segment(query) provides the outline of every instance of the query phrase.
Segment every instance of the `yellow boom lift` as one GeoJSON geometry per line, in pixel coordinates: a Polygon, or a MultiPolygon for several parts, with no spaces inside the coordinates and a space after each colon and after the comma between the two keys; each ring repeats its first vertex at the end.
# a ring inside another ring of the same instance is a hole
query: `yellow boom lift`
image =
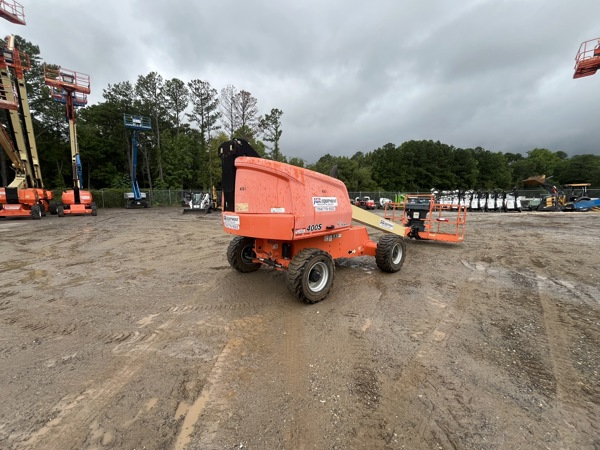
{"type": "MultiPolygon", "coordinates": [[[[0,145],[8,155],[15,174],[14,178],[8,186],[0,188],[0,217],[10,218],[27,217],[38,219],[48,211],[52,193],[44,188],[27,95],[24,71],[30,68],[28,55],[19,52],[14,43],[14,36],[8,36],[4,47],[0,49],[0,108],[5,110],[7,115],[7,128],[0,127],[0,145]]],[[[14,23],[25,24],[22,6],[15,2],[4,1],[0,0],[0,16],[14,23]]]]}

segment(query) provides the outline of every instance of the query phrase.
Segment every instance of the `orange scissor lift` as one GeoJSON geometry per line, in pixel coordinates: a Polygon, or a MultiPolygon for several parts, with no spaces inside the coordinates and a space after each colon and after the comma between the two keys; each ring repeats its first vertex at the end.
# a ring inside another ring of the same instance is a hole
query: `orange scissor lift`
{"type": "Polygon", "coordinates": [[[404,202],[399,209],[398,204],[392,204],[384,208],[384,218],[393,222],[400,222],[405,228],[405,237],[421,240],[431,240],[449,242],[463,242],[466,228],[466,206],[458,203],[452,204],[438,202],[434,194],[406,194],[404,202]]]}
{"type": "Polygon", "coordinates": [[[231,266],[241,272],[252,272],[264,265],[286,272],[288,289],[293,295],[307,303],[315,303],[324,299],[330,290],[334,277],[334,259],[364,256],[374,256],[378,267],[385,272],[398,272],[403,264],[406,250],[402,227],[373,214],[351,205],[346,187],[340,180],[306,169],[275,161],[262,159],[247,142],[239,138],[220,144],[219,151],[223,167],[223,231],[236,235],[228,247],[227,257],[231,266]],[[376,243],[370,239],[365,227],[352,225],[353,220],[387,231],[376,243]]]}
{"type": "Polygon", "coordinates": [[[52,98],[56,101],[66,105],[66,116],[69,123],[69,129],[73,176],[73,189],[63,191],[62,198],[62,204],[57,207],[58,216],[71,215],[97,215],[97,208],[93,201],[91,192],[83,190],[82,173],[77,136],[75,107],[87,105],[87,95],[91,92],[89,75],[58,67],[44,66],[44,74],[45,82],[51,89],[52,98]]]}

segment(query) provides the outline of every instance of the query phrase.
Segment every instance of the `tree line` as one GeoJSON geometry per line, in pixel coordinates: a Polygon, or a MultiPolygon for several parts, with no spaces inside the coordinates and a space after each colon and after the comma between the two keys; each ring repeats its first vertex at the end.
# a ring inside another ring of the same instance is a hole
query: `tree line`
{"type": "MultiPolygon", "coordinates": [[[[526,177],[542,174],[552,176],[554,184],[588,182],[600,187],[600,156],[588,154],[569,157],[565,152],[536,148],[524,154],[495,152],[480,147],[463,149],[432,140],[408,141],[397,146],[391,143],[370,151],[358,151],[352,156],[333,156],[327,153],[311,165],[298,156],[288,158],[281,147],[283,110],[272,107],[268,113],[259,114],[258,100],[249,92],[229,84],[219,91],[207,80],[193,79],[186,82],[177,78],[167,79],[156,72],[138,76],[135,82],[124,81],[109,85],[103,90],[102,101],[77,109],[78,140],[86,187],[92,189],[115,188],[129,189],[132,163],[131,131],[124,127],[123,114],[143,115],[152,119],[152,130],[138,134],[139,147],[137,179],[142,188],[161,189],[208,189],[212,186],[220,187],[221,171],[217,150],[220,143],[234,137],[248,140],[261,156],[328,174],[335,165],[338,175],[350,191],[384,190],[389,191],[410,191],[435,189],[511,189],[519,186],[526,177]]],[[[71,169],[69,130],[65,118],[64,105],[53,101],[44,80],[39,47],[17,36],[16,42],[21,51],[30,55],[31,68],[26,74],[29,101],[45,184],[50,188],[70,187],[71,169]]],[[[0,151],[0,170],[3,185],[7,185],[12,179],[4,153],[0,151]]]]}

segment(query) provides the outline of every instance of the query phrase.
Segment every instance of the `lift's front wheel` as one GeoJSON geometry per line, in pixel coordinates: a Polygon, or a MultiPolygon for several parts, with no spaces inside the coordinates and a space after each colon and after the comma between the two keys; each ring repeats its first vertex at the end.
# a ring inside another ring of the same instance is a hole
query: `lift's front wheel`
{"type": "Polygon", "coordinates": [[[37,220],[41,219],[41,209],[39,205],[33,205],[31,208],[31,217],[36,220],[37,220]]]}
{"type": "Polygon", "coordinates": [[[378,242],[376,252],[376,263],[380,270],[391,273],[399,271],[404,263],[406,249],[406,245],[403,238],[399,236],[391,234],[386,234],[381,237],[378,242]]]}
{"type": "Polygon", "coordinates": [[[227,258],[229,263],[232,267],[240,272],[245,273],[256,271],[260,268],[261,264],[253,262],[253,260],[256,256],[254,250],[255,240],[252,238],[240,236],[236,236],[230,243],[227,252],[227,258]]]}
{"type": "Polygon", "coordinates": [[[287,277],[287,285],[290,292],[297,298],[307,303],[313,304],[323,300],[328,294],[333,283],[334,275],[334,264],[331,255],[321,250],[308,248],[302,250],[294,256],[288,268],[287,277]]]}

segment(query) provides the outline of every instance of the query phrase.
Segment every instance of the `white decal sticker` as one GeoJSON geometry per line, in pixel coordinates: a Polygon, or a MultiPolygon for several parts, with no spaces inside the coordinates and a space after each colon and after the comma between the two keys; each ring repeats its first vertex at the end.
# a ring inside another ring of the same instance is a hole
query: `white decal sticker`
{"type": "Polygon", "coordinates": [[[239,230],[240,226],[240,220],[239,216],[228,215],[224,215],[223,219],[224,221],[224,227],[235,230],[239,230]]]}
{"type": "Polygon", "coordinates": [[[383,219],[382,220],[381,218],[379,223],[380,227],[385,228],[392,230],[393,230],[394,226],[394,224],[393,223],[383,219]]]}
{"type": "Polygon", "coordinates": [[[295,230],[295,234],[298,235],[304,234],[306,233],[306,229],[302,228],[295,230]]]}
{"type": "Polygon", "coordinates": [[[285,208],[281,207],[272,207],[271,209],[271,213],[285,213],[285,208]]]}
{"type": "Polygon", "coordinates": [[[320,207],[332,207],[334,208],[338,206],[338,202],[337,197],[312,197],[313,205],[315,208],[320,207]]]}

